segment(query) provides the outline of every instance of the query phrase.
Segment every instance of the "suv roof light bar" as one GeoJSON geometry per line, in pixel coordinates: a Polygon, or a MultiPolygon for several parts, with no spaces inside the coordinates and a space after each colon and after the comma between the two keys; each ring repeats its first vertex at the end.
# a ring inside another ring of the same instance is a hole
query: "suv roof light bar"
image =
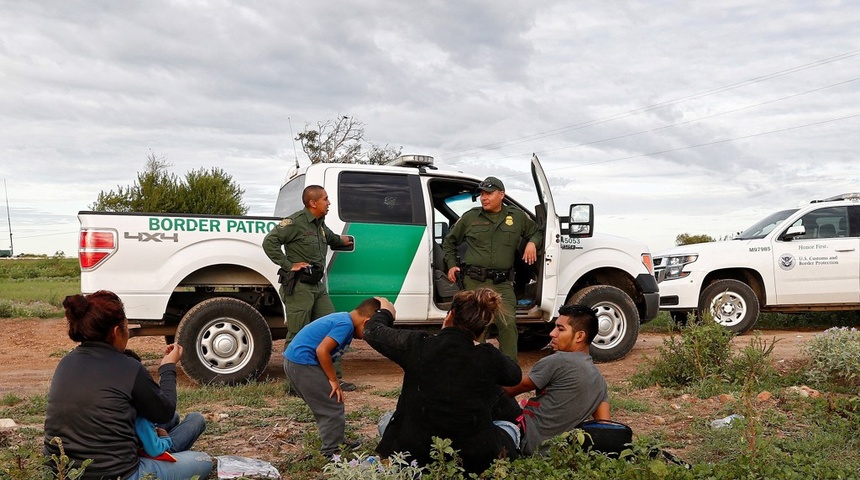
{"type": "Polygon", "coordinates": [[[414,167],[432,167],[434,160],[433,156],[423,155],[401,155],[396,159],[389,162],[385,165],[395,166],[414,167]]]}
{"type": "Polygon", "coordinates": [[[820,200],[814,200],[809,203],[819,203],[835,201],[847,200],[856,201],[860,200],[860,192],[853,192],[851,193],[846,193],[827,198],[820,200]]]}

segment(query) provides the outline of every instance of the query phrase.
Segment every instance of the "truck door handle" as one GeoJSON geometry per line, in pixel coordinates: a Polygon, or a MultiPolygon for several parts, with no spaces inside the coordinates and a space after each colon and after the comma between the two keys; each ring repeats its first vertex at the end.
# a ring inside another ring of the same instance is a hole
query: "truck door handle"
{"type": "Polygon", "coordinates": [[[856,250],[853,248],[848,248],[844,249],[835,249],[836,252],[850,252],[856,250]]]}

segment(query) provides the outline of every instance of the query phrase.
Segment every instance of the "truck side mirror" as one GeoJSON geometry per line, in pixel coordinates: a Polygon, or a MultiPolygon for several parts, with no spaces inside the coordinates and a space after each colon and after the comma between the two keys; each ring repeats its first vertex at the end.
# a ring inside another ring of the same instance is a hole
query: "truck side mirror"
{"type": "Polygon", "coordinates": [[[571,237],[591,237],[593,234],[594,219],[593,214],[593,204],[571,204],[570,207],[568,221],[568,229],[566,233],[571,237]]]}

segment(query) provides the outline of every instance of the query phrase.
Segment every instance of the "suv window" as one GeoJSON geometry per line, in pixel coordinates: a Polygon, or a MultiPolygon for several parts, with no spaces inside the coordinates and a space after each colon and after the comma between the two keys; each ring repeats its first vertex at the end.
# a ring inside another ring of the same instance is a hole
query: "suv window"
{"type": "Polygon", "coordinates": [[[816,239],[845,237],[847,234],[848,216],[847,207],[831,207],[819,209],[808,213],[793,223],[792,226],[803,226],[806,233],[795,238],[799,239],[816,239]]]}
{"type": "Polygon", "coordinates": [[[426,225],[426,220],[418,175],[385,174],[361,172],[342,172],[339,177],[338,186],[338,209],[340,218],[347,222],[399,224],[426,225]]]}

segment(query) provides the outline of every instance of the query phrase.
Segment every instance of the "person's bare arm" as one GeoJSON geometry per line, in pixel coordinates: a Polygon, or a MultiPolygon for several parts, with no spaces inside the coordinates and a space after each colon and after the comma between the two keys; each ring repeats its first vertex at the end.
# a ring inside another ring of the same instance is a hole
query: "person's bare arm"
{"type": "Polygon", "coordinates": [[[523,375],[521,382],[518,385],[510,387],[502,387],[505,393],[510,397],[514,397],[519,394],[530,391],[536,390],[538,388],[536,386],[528,375],[523,375]]]}
{"type": "Polygon", "coordinates": [[[594,419],[599,420],[610,420],[610,405],[607,401],[602,401],[598,406],[596,410],[593,415],[594,419]]]}
{"type": "Polygon", "coordinates": [[[332,388],[329,397],[336,397],[338,403],[343,403],[343,393],[338,379],[335,372],[331,353],[338,346],[338,342],[327,335],[318,346],[316,350],[317,359],[327,378],[332,388]]]}

